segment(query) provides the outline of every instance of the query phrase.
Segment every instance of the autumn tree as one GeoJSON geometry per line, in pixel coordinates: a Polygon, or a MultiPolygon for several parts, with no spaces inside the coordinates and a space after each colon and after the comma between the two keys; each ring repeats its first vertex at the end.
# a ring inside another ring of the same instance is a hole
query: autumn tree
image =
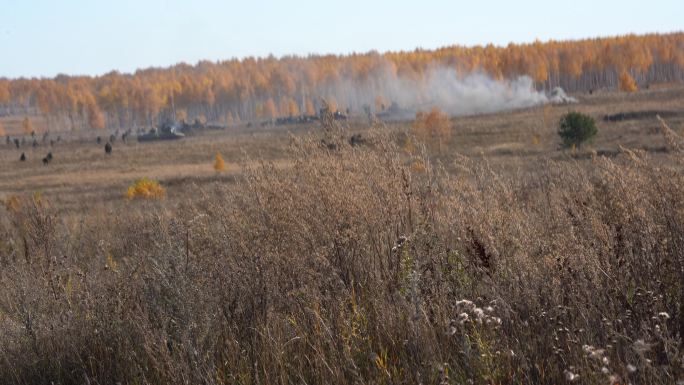
{"type": "Polygon", "coordinates": [[[619,84],[620,90],[627,92],[634,92],[637,90],[637,86],[635,81],[633,77],[630,75],[628,71],[624,70],[623,70],[621,74],[620,73],[619,84]]]}
{"type": "Polygon", "coordinates": [[[29,117],[25,117],[22,122],[22,129],[25,134],[30,135],[35,132],[34,131],[34,130],[32,122],[29,117]]]}
{"type": "Polygon", "coordinates": [[[288,99],[288,116],[296,116],[300,115],[299,108],[299,107],[295,101],[296,100],[290,99],[288,99]]]}
{"type": "Polygon", "coordinates": [[[311,99],[309,98],[307,98],[305,102],[305,114],[311,116],[316,115],[316,111],[313,103],[311,99]]]}
{"type": "Polygon", "coordinates": [[[220,172],[224,171],[225,169],[225,162],[223,158],[220,153],[216,153],[215,158],[214,164],[213,166],[215,171],[220,172]]]}
{"type": "Polygon", "coordinates": [[[430,143],[437,143],[440,152],[441,154],[444,142],[448,141],[451,136],[452,128],[453,126],[448,115],[444,113],[438,108],[434,107],[428,112],[419,111],[416,114],[415,120],[412,127],[415,134],[430,143]]]}
{"type": "Polygon", "coordinates": [[[101,130],[105,128],[105,119],[104,115],[98,106],[94,102],[88,104],[87,107],[88,124],[91,129],[101,130]]]}
{"type": "Polygon", "coordinates": [[[271,120],[272,120],[277,116],[277,112],[275,104],[272,98],[268,98],[264,104],[263,107],[263,112],[265,117],[271,120]]]}

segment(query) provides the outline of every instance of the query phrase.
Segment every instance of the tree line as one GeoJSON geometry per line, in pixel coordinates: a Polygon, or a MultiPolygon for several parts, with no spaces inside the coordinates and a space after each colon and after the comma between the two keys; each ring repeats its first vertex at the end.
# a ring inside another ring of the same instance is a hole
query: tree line
{"type": "Polygon", "coordinates": [[[349,89],[358,88],[369,94],[379,110],[390,102],[384,94],[387,82],[398,79],[409,79],[420,84],[429,69],[436,66],[451,68],[462,76],[480,71],[495,79],[511,79],[526,75],[532,78],[537,89],[550,89],[559,86],[569,91],[587,91],[602,88],[630,90],[656,83],[684,81],[684,33],[665,34],[631,35],[570,41],[553,41],[501,46],[451,46],[433,50],[418,49],[411,51],[341,55],[317,55],[235,59],[217,62],[203,61],[191,66],[184,63],[165,68],[147,68],[126,75],[115,71],[96,77],[59,75],[53,78],[10,79],[0,78],[0,114],[44,115],[49,129],[97,129],[148,126],[170,117],[189,120],[197,118],[229,124],[242,120],[271,119],[280,116],[313,115],[322,105],[323,98],[334,109],[353,108],[349,89]]]}

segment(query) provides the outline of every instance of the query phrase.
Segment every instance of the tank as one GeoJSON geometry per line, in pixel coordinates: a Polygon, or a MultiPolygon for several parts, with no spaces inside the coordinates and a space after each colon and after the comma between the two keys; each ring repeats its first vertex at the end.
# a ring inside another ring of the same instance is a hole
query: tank
{"type": "Polygon", "coordinates": [[[180,124],[174,121],[168,121],[158,127],[151,129],[148,133],[138,136],[137,139],[140,142],[152,141],[165,140],[172,140],[181,139],[186,136],[180,131],[182,127],[180,124]]]}
{"type": "Polygon", "coordinates": [[[376,117],[381,120],[390,122],[393,121],[402,121],[411,120],[415,118],[416,111],[400,107],[398,103],[392,102],[388,108],[384,108],[381,112],[376,113],[376,117]]]}

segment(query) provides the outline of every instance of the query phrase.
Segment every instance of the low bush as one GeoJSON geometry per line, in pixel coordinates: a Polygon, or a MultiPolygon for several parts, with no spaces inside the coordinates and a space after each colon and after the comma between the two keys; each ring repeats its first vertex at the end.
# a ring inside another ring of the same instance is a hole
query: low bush
{"type": "Polygon", "coordinates": [[[560,117],[558,133],[565,147],[573,147],[580,148],[581,145],[591,140],[598,132],[595,121],[591,116],[577,112],[570,112],[560,117]]]}
{"type": "Polygon", "coordinates": [[[142,178],[137,180],[131,185],[126,189],[125,197],[130,200],[135,198],[148,199],[163,199],[166,194],[166,190],[160,185],[158,181],[153,180],[146,178],[142,178]]]}

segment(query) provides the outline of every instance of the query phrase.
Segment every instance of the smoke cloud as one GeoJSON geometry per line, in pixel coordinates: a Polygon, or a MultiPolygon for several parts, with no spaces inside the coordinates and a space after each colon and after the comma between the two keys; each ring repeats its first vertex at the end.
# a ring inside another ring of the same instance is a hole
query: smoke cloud
{"type": "Polygon", "coordinates": [[[339,106],[361,112],[365,106],[369,106],[376,113],[382,112],[376,108],[376,99],[379,95],[388,105],[395,103],[407,112],[437,107],[453,116],[477,114],[524,108],[552,102],[544,93],[535,90],[533,80],[526,75],[510,80],[496,80],[482,73],[474,73],[461,76],[453,68],[441,67],[428,68],[418,79],[412,79],[398,75],[389,68],[377,72],[363,81],[342,79],[333,89],[323,90],[323,94],[334,97],[338,102],[339,106]]]}

